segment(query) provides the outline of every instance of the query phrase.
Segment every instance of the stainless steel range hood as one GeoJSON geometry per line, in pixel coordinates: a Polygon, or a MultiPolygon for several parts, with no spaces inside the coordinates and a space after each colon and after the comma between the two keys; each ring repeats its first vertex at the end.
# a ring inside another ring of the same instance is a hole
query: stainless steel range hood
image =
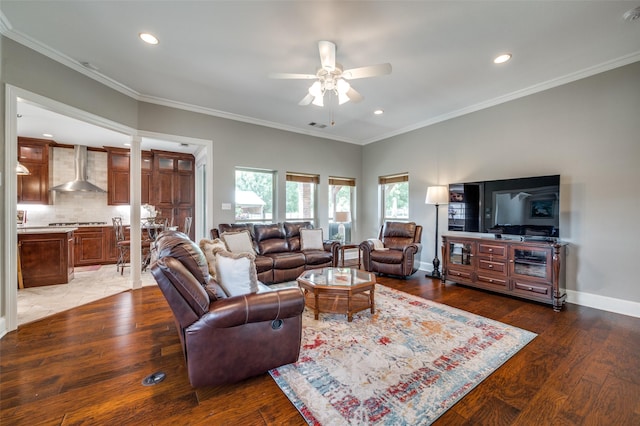
{"type": "Polygon", "coordinates": [[[106,191],[91,183],[87,179],[86,167],[87,165],[87,146],[77,145],[74,148],[75,179],[72,181],[53,187],[52,190],[62,192],[91,192],[106,193],[106,191]]]}

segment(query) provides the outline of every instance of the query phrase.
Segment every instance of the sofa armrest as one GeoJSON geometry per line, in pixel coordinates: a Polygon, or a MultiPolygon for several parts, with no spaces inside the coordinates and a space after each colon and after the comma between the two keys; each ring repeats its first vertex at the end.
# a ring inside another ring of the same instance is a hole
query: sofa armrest
{"type": "Polygon", "coordinates": [[[304,309],[304,295],[299,287],[291,287],[263,293],[255,293],[222,299],[211,303],[209,312],[189,327],[189,332],[197,329],[206,328],[218,329],[235,327],[246,324],[290,318],[301,315],[304,309]]]}
{"type": "Polygon", "coordinates": [[[371,264],[371,254],[374,249],[374,244],[370,241],[367,240],[362,242],[359,246],[359,248],[362,252],[362,269],[368,271],[372,271],[371,264]]]}
{"type": "Polygon", "coordinates": [[[333,267],[337,267],[338,265],[340,242],[335,240],[324,240],[323,243],[324,250],[331,253],[332,257],[332,265],[333,267]]]}
{"type": "Polygon", "coordinates": [[[409,254],[416,256],[415,255],[415,254],[421,252],[422,245],[418,243],[413,243],[408,245],[403,248],[403,252],[405,256],[409,254]]]}

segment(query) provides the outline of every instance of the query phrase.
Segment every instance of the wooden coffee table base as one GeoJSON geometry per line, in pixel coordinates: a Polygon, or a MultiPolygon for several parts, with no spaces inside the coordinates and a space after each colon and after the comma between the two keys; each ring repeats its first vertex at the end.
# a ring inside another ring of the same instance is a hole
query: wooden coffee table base
{"type": "Polygon", "coordinates": [[[305,294],[305,302],[306,306],[313,310],[315,320],[319,320],[319,313],[331,313],[346,314],[349,322],[353,320],[353,314],[363,310],[370,309],[371,314],[375,314],[375,282],[371,286],[356,293],[343,290],[318,288],[308,289],[303,287],[305,294]]]}

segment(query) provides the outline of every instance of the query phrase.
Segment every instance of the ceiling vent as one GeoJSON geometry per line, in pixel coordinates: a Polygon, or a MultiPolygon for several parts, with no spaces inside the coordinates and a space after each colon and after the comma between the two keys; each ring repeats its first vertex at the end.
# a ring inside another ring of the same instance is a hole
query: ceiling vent
{"type": "Polygon", "coordinates": [[[310,122],[309,124],[310,126],[318,128],[323,129],[327,127],[327,125],[319,123],[314,122],[310,122]]]}

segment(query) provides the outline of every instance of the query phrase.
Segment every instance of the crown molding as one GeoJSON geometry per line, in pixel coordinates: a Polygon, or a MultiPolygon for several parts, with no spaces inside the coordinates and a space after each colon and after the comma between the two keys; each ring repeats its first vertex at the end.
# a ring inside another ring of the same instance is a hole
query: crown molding
{"type": "Polygon", "coordinates": [[[361,144],[361,142],[350,138],[346,138],[337,136],[327,135],[323,133],[311,130],[307,130],[285,125],[278,123],[269,121],[213,109],[209,108],[151,96],[141,95],[139,101],[150,103],[203,114],[247,123],[305,135],[326,139],[334,140],[347,143],[357,144],[361,144]]]}
{"type": "Polygon", "coordinates": [[[115,80],[108,77],[97,71],[89,69],[76,60],[26,35],[12,29],[10,23],[0,11],[0,31],[4,36],[70,68],[104,85],[136,100],[183,110],[247,123],[305,135],[355,144],[361,144],[361,142],[352,139],[329,135],[311,130],[306,130],[269,121],[231,113],[200,106],[167,99],[142,94],[115,80]]]}
{"type": "Polygon", "coordinates": [[[640,50],[631,54],[572,73],[553,79],[485,101],[454,111],[440,115],[404,128],[364,141],[362,145],[365,145],[376,142],[426,127],[471,113],[475,112],[530,95],[579,80],[629,64],[640,61],[640,50]]]}
{"type": "Polygon", "coordinates": [[[0,33],[16,42],[32,49],[45,56],[136,100],[202,114],[276,129],[289,132],[342,142],[360,145],[366,145],[390,138],[501,104],[575,81],[619,67],[640,61],[640,51],[572,73],[463,108],[440,115],[397,130],[364,140],[335,136],[312,130],[308,130],[273,122],[172,100],[142,94],[117,81],[106,76],[97,71],[89,69],[76,60],[18,31],[14,30],[5,15],[0,10],[0,33]]]}

